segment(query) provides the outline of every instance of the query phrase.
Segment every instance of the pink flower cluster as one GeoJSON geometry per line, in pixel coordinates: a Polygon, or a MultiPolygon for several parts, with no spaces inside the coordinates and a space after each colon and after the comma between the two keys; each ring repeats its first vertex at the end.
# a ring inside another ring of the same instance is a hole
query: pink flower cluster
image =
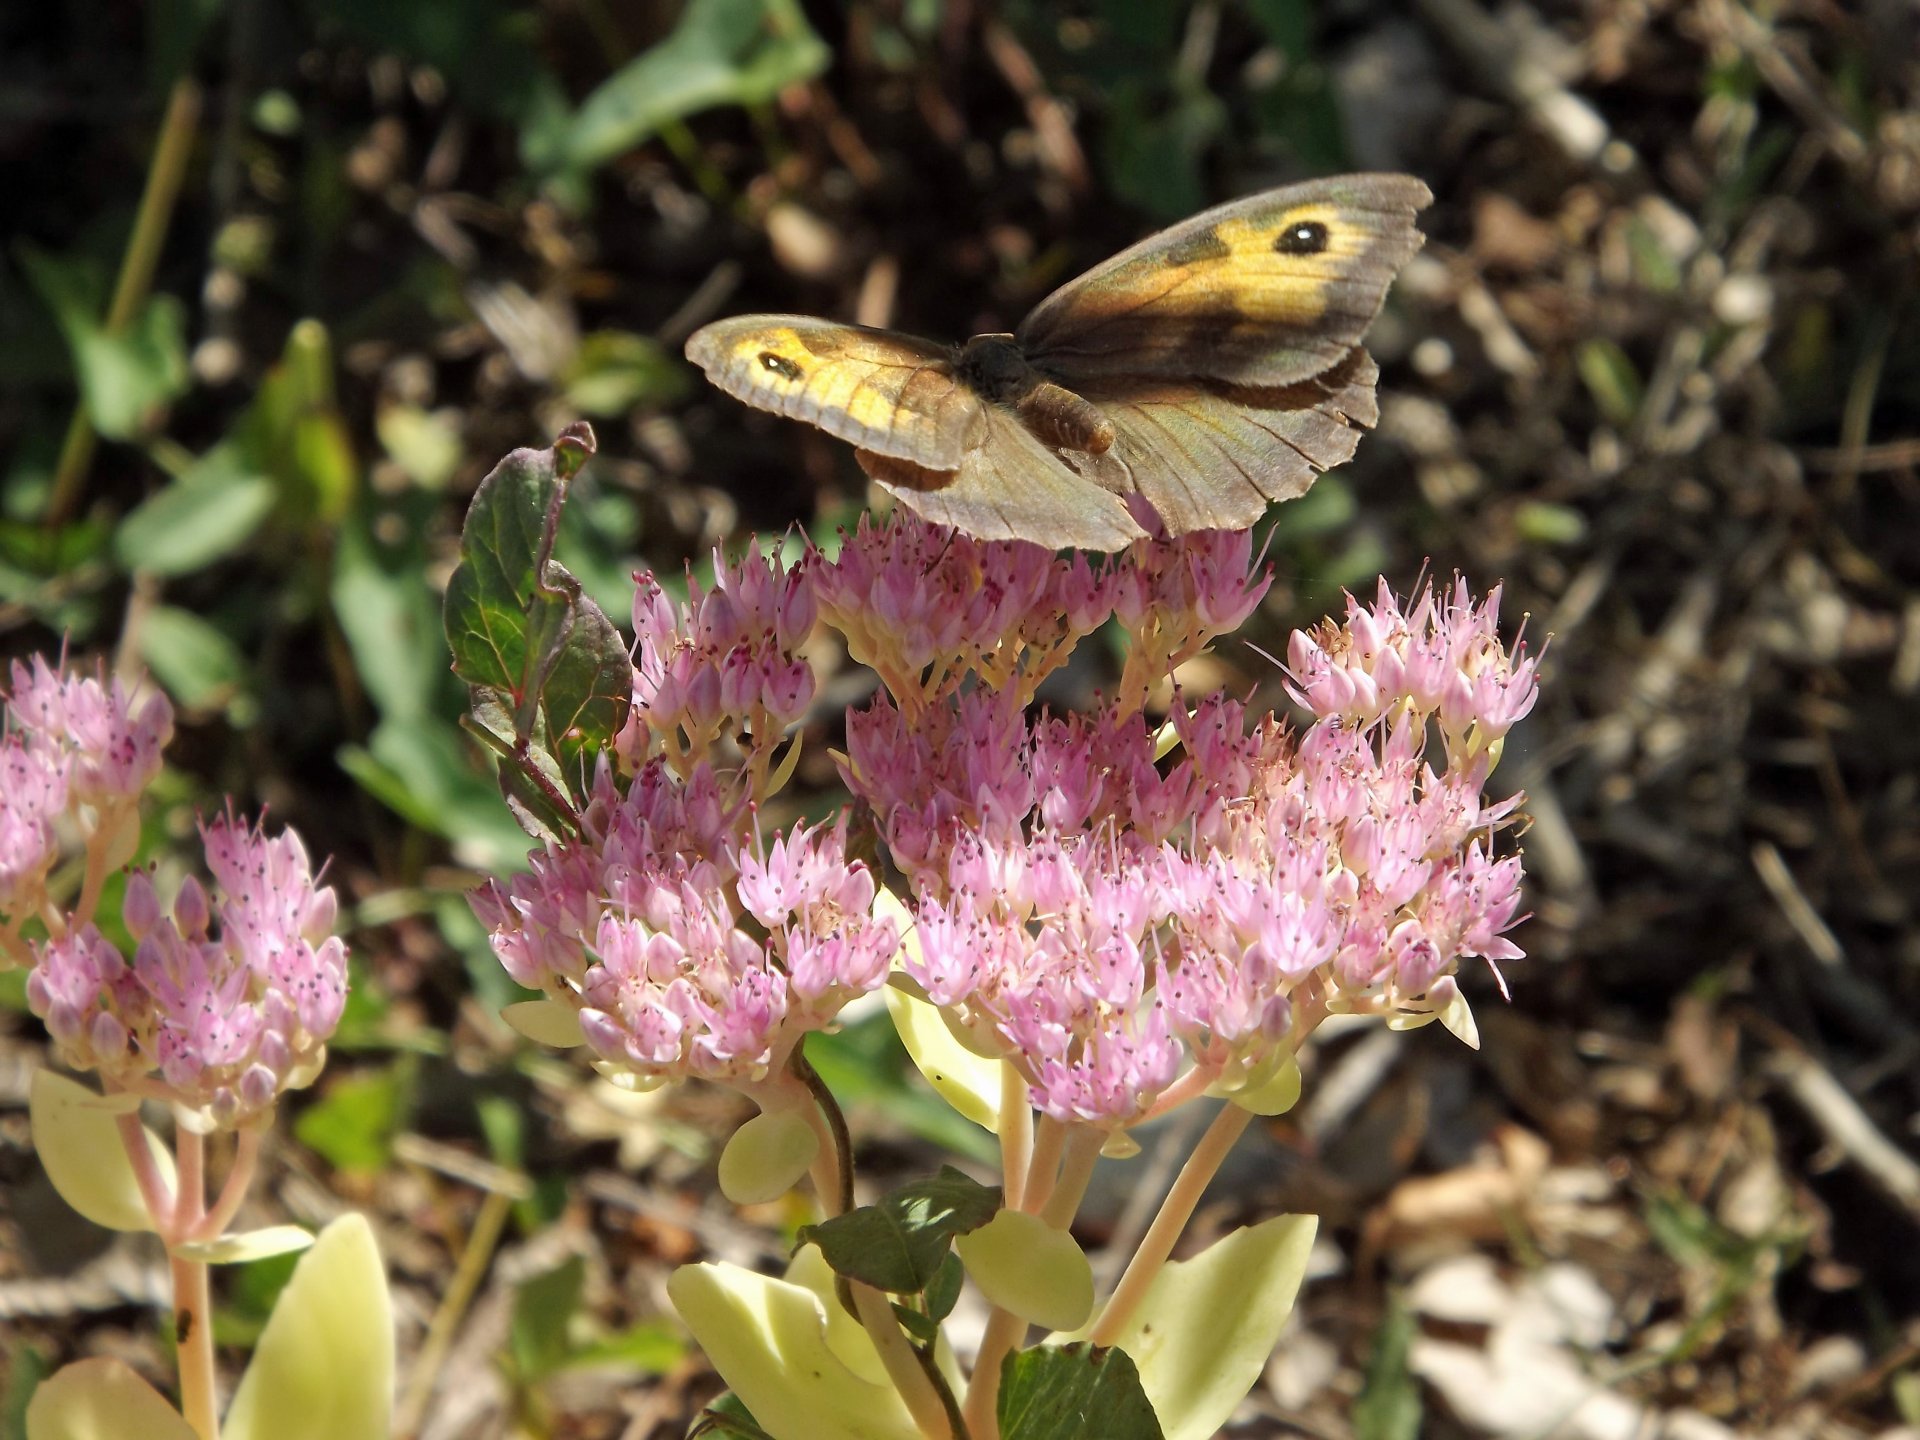
{"type": "MultiPolygon", "coordinates": [[[[1415,608],[1421,643],[1452,667],[1417,693],[1402,688],[1367,718],[1351,713],[1351,686],[1294,682],[1317,719],[1297,740],[1269,716],[1249,728],[1242,707],[1215,699],[1175,714],[1179,758],[1156,762],[1155,738],[1139,715],[1028,719],[1000,700],[973,691],[910,727],[884,700],[850,719],[846,780],[878,817],[890,851],[917,889],[918,951],[904,965],[933,1001],[1027,1074],[1037,1106],[1059,1119],[1123,1126],[1204,1088],[1229,1092],[1269,1077],[1319,1018],[1337,1010],[1421,1017],[1449,1006],[1462,960],[1518,957],[1504,933],[1517,921],[1520,859],[1492,859],[1491,840],[1520,802],[1485,798],[1492,746],[1533,703],[1534,660],[1505,652],[1494,637],[1494,600],[1478,607],[1460,590],[1449,604],[1425,594],[1415,608]],[[1428,721],[1446,738],[1441,766],[1428,762],[1428,721]]],[[[1296,658],[1340,654],[1355,677],[1393,668],[1394,636],[1414,625],[1388,596],[1376,610],[1356,606],[1348,626],[1294,642],[1296,658]]]]}
{"type": "MultiPolygon", "coordinates": [[[[172,708],[157,691],[137,704],[120,682],[70,675],[36,655],[30,665],[14,661],[6,704],[6,733],[0,740],[0,913],[14,930],[46,905],[45,878],[61,852],[60,821],[71,816],[84,840],[105,829],[103,865],[109,869],[130,859],[138,831],[132,803],[159,773],[162,751],[173,733],[172,708]]],[[[0,967],[9,958],[0,950],[0,967]]]]}
{"type": "Polygon", "coordinates": [[[1115,577],[1108,568],[1091,564],[1083,552],[1066,559],[1028,542],[983,542],[899,512],[880,527],[864,516],[832,560],[815,555],[808,568],[824,621],[844,635],[850,656],[876,673],[901,706],[917,714],[923,701],[947,694],[971,675],[995,690],[1017,685],[1025,698],[1070,652],[1077,641],[1105,622],[1114,609],[1115,577]]]}
{"type": "Polygon", "coordinates": [[[816,613],[813,590],[800,573],[787,571],[777,560],[764,560],[756,546],[734,566],[715,556],[715,580],[710,590],[688,578],[689,600],[675,605],[651,574],[639,576],[633,610],[636,637],[633,706],[616,748],[628,770],[636,770],[652,755],[662,753],[684,775],[725,737],[765,759],[790,725],[804,715],[814,696],[815,675],[798,651],[813,629],[816,613]]]}
{"type": "Polygon", "coordinates": [[[227,816],[200,827],[218,904],[195,878],[185,880],[167,914],[146,871],[135,872],[128,881],[122,916],[137,945],[131,963],[89,922],[37,945],[26,994],[33,1012],[43,1019],[63,1061],[75,1069],[98,1071],[109,1092],[129,1092],[180,1103],[210,1126],[233,1127],[269,1109],[283,1089],[307,1083],[324,1061],[324,1046],[340,1021],[347,987],[347,948],[334,932],[337,904],[332,888],[316,886],[305,848],[291,831],[272,838],[227,816]]]}
{"type": "Polygon", "coordinates": [[[1289,648],[1290,694],[1321,717],[1339,716],[1363,726],[1403,708],[1437,718],[1449,750],[1486,751],[1531,710],[1537,693],[1537,657],[1509,657],[1496,632],[1501,586],[1476,605],[1464,579],[1456,577],[1450,594],[1437,595],[1429,584],[1409,611],[1399,605],[1383,579],[1371,610],[1349,595],[1346,625],[1327,623],[1314,632],[1294,632],[1289,648]]]}
{"type": "Polygon", "coordinates": [[[634,721],[618,753],[637,774],[625,785],[603,766],[578,840],[535,854],[530,875],[486,887],[474,902],[510,975],[579,1011],[586,1039],[605,1065],[651,1083],[690,1074],[752,1085],[851,998],[883,984],[901,937],[874,913],[875,876],[846,854],[845,827],[800,827],[767,845],[754,829],[761,778],[721,742],[747,733],[757,747],[804,709],[803,623],[818,613],[885,688],[848,716],[841,775],[905,876],[914,926],[903,970],[976,1044],[1019,1067],[1038,1106],[1057,1118],[1120,1128],[1196,1094],[1251,1091],[1276,1074],[1314,1024],[1336,1010],[1425,1019],[1458,1003],[1454,977],[1463,961],[1513,959],[1521,863],[1493,848],[1520,801],[1484,793],[1503,735],[1534,703],[1536,660],[1497,638],[1498,591],[1478,603],[1462,584],[1403,606],[1384,587],[1372,608],[1350,600],[1346,622],[1292,637],[1288,689],[1314,716],[1303,734],[1221,697],[1176,706],[1164,730],[1141,713],[1149,689],[1251,613],[1267,590],[1245,532],[1142,541],[1111,559],[1063,558],[1026,543],[982,543],[899,514],[882,527],[864,521],[831,561],[815,553],[790,574],[753,553],[682,610],[643,583],[634,721]],[[1039,682],[1111,617],[1133,640],[1117,698],[1083,715],[1029,711],[1039,682]]]}
{"type": "Polygon", "coordinates": [[[779,1067],[806,1032],[825,1027],[849,1000],[882,984],[899,942],[892,920],[874,918],[875,883],[866,866],[847,857],[843,829],[798,827],[767,845],[748,832],[752,807],[702,762],[684,782],[655,759],[621,792],[607,766],[599,774],[579,839],[534,853],[530,872],[509,882],[491,881],[471,898],[503,964],[515,981],[578,1010],[586,1042],[611,1070],[649,1084],[690,1076],[751,1086],[779,1067]]]}

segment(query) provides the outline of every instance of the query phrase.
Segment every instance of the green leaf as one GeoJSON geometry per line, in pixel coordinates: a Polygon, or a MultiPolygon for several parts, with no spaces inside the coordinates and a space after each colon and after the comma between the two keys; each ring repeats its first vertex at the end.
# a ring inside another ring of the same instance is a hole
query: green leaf
{"type": "Polygon", "coordinates": [[[38,1387],[26,1409],[27,1440],[123,1440],[136,1436],[143,1440],[195,1440],[195,1433],[178,1411],[131,1368],[119,1360],[95,1358],[68,1365],[38,1387]]]}
{"type": "Polygon", "coordinates": [[[500,1011],[501,1018],[512,1030],[537,1043],[563,1049],[585,1045],[585,1039],[576,1008],[562,1001],[544,998],[513,1002],[500,1011]]]}
{"type": "Polygon", "coordinates": [[[937,1177],[908,1184],[883,1197],[878,1203],[861,1207],[823,1223],[801,1228],[798,1239],[817,1243],[835,1273],[895,1294],[916,1293],[926,1288],[944,1264],[952,1239],[986,1224],[1001,1207],[1002,1193],[998,1187],[984,1187],[950,1166],[943,1166],[937,1177]]]}
{"type": "Polygon", "coordinates": [[[86,262],[21,245],[17,253],[31,283],[54,314],[70,350],[82,397],[95,430],[111,439],[132,439],[144,432],[166,405],[186,391],[189,379],[185,342],[185,308],[177,298],[163,294],[150,299],[119,334],[107,335],[101,323],[103,299],[99,274],[86,262]]]}
{"type": "Polygon", "coordinates": [[[567,1359],[566,1368],[572,1370],[607,1365],[643,1375],[663,1375],[686,1361],[690,1349],[683,1328],[669,1321],[645,1322],[575,1347],[567,1359]]]}
{"type": "MultiPolygon", "coordinates": [[[[624,722],[631,695],[631,661],[618,631],[551,555],[553,535],[567,480],[594,448],[590,429],[573,426],[551,450],[517,450],[504,459],[477,489],[462,535],[461,560],[448,585],[443,618],[456,674],[474,690],[476,701],[500,696],[512,717],[512,737],[528,750],[554,749],[557,774],[569,773],[580,756],[605,747],[624,722]]],[[[506,740],[501,722],[481,717],[489,730],[506,740]]]]}
{"type": "Polygon", "coordinates": [[[227,706],[246,681],[246,662],[234,642],[216,626],[190,611],[158,604],[144,613],[134,634],[140,658],[181,709],[196,710],[227,706]]]}
{"type": "Polygon", "coordinates": [[[385,1168],[391,1159],[391,1141],[399,1127],[403,1087],[398,1066],[386,1070],[340,1077],[328,1086],[323,1097],[300,1112],[293,1125],[294,1137],[328,1161],[337,1170],[373,1174],[385,1168]]]}
{"type": "Polygon", "coordinates": [[[1583,343],[1577,352],[1576,363],[1581,378],[1604,418],[1615,427],[1624,427],[1630,424],[1638,413],[1643,399],[1644,386],[1632,360],[1618,344],[1605,338],[1592,338],[1583,343]]]}
{"type": "Polygon", "coordinates": [[[246,545],[276,506],[274,481],[247,463],[239,446],[230,440],[215,446],[185,473],[138,505],[122,520],[114,535],[114,553],[125,570],[163,576],[188,575],[236,552],[246,545]]]}
{"type": "Polygon", "coordinates": [[[801,1112],[791,1109],[775,1109],[761,1112],[738,1127],[727,1142],[719,1161],[718,1180],[723,1194],[731,1203],[741,1206],[769,1202],[787,1193],[808,1171],[819,1149],[818,1135],[801,1112]]]}
{"type": "MultiPolygon", "coordinates": [[[[30,1133],[39,1159],[56,1191],[80,1214],[103,1227],[125,1231],[150,1231],[154,1228],[120,1135],[116,1117],[138,1110],[138,1099],[130,1096],[104,1097],[52,1070],[42,1068],[32,1074],[29,1102],[30,1133]]],[[[172,1156],[155,1135],[142,1129],[162,1179],[170,1190],[175,1182],[172,1156]]]]}
{"type": "Polygon", "coordinates": [[[936,1325],[950,1314],[961,1293],[966,1276],[966,1268],[957,1254],[949,1254],[934,1278],[925,1289],[924,1296],[928,1316],[936,1325]]]}
{"type": "Polygon", "coordinates": [[[1111,1339],[1132,1358],[1169,1440],[1211,1440],[1260,1376],[1294,1304],[1305,1270],[1318,1220],[1311,1216],[1278,1216],[1225,1237],[1195,1257],[1165,1265],[1130,1318],[1111,1339]]]}
{"type": "Polygon", "coordinates": [[[874,1014],[855,1021],[836,1032],[818,1032],[808,1037],[807,1056],[827,1086],[847,1107],[873,1106],[906,1130],[951,1153],[987,1164],[996,1162],[1000,1152],[988,1133],[912,1078],[912,1065],[890,1017],[874,1014]]]}
{"type": "Polygon", "coordinates": [[[1002,1208],[988,1223],[954,1241],[954,1249],[988,1301],[1048,1330],[1069,1331],[1087,1322],[1094,1303],[1093,1274],[1088,1260],[1071,1234],[1048,1224],[1040,1215],[1002,1208]]]}
{"type": "Polygon", "coordinates": [[[1424,1417],[1419,1388],[1409,1369],[1409,1352],[1416,1325],[1411,1310],[1397,1297],[1389,1307],[1374,1338],[1363,1389],[1352,1406],[1351,1417],[1355,1440],[1417,1440],[1424,1417]]]}
{"type": "Polygon", "coordinates": [[[553,1269],[533,1275],[520,1283],[516,1290],[510,1336],[511,1352],[518,1375],[523,1382],[534,1382],[562,1367],[572,1352],[570,1329],[578,1311],[585,1278],[584,1259],[574,1254],[553,1269]]]}
{"type": "Polygon", "coordinates": [[[756,106],[770,102],[782,89],[822,73],[831,61],[831,52],[812,29],[796,0],[690,0],[671,35],[617,71],[588,96],[557,136],[547,141],[558,153],[528,155],[529,164],[544,171],[593,168],[635,147],[670,123],[715,105],[756,106]]]}
{"type": "Polygon", "coordinates": [[[668,1297],[719,1374],[769,1433],[783,1440],[914,1440],[920,1433],[892,1385],[861,1380],[826,1344],[824,1307],[810,1289],[730,1265],[707,1263],[680,1267],[668,1280],[668,1297]]]}
{"type": "Polygon", "coordinates": [[[1001,1440],[1161,1440],[1163,1433],[1131,1359],[1122,1350],[1098,1348],[1084,1342],[1062,1347],[1038,1347],[1011,1355],[1003,1373],[997,1404],[1001,1440]]]}
{"type": "Polygon", "coordinates": [[[685,365],[651,337],[620,331],[597,331],[582,338],[577,354],[562,377],[568,403],[586,415],[617,419],[642,403],[665,404],[682,397],[689,388],[690,378],[685,365]]]}
{"type": "MultiPolygon", "coordinates": [[[[965,1046],[946,1023],[945,1011],[899,985],[889,985],[884,992],[890,1017],[914,1065],[938,1095],[960,1115],[991,1132],[997,1132],[1005,1062],[977,1054],[965,1046]]],[[[876,898],[876,915],[892,917],[902,938],[903,959],[910,962],[917,957],[920,940],[910,912],[891,889],[882,889],[876,898]]]]}
{"type": "Polygon", "coordinates": [[[425,503],[404,503],[385,519],[401,538],[389,543],[375,537],[376,517],[342,526],[329,588],[333,610],[353,654],[355,668],[385,720],[407,723],[432,715],[456,690],[447,679],[438,598],[426,579],[428,561],[423,538],[433,513],[425,503]]]}
{"type": "Polygon", "coordinates": [[[523,867],[528,847],[526,836],[500,807],[498,787],[476,766],[469,744],[455,727],[434,717],[406,723],[384,722],[375,729],[367,748],[343,747],[336,756],[341,768],[369,793],[423,831],[449,838],[459,862],[495,874],[523,867]]]}
{"type": "Polygon", "coordinates": [[[702,1411],[694,1427],[689,1431],[688,1440],[775,1440],[756,1421],[738,1397],[729,1392],[724,1392],[702,1411]]]}
{"type": "Polygon", "coordinates": [[[430,413],[413,406],[394,403],[382,407],[376,414],[375,429],[385,451],[419,487],[435,491],[443,490],[458,469],[463,453],[457,417],[440,412],[430,413]]]}
{"type": "Polygon", "coordinates": [[[0,1376],[0,1440],[27,1440],[26,1415],[31,1396],[48,1377],[48,1361],[40,1349],[32,1343],[20,1343],[15,1346],[6,1366],[5,1374],[0,1376]]]}
{"type": "Polygon", "coordinates": [[[296,1225],[279,1225],[226,1235],[210,1241],[182,1243],[172,1248],[176,1256],[209,1264],[231,1264],[248,1263],[279,1255],[303,1251],[314,1243],[314,1234],[296,1225]]]}
{"type": "Polygon", "coordinates": [[[371,1228],[363,1215],[351,1212],[329,1223],[300,1261],[276,1305],[221,1428],[222,1440],[382,1440],[390,1433],[394,1366],[394,1330],[386,1275],[371,1228]]]}
{"type": "Polygon", "coordinates": [[[1538,501],[1526,501],[1516,508],[1515,527],[1522,539],[1537,545],[1562,544],[1578,544],[1586,538],[1588,527],[1586,515],[1575,507],[1538,501]]]}
{"type": "Polygon", "coordinates": [[[114,335],[92,329],[74,339],[74,357],[86,406],[98,432],[111,439],[132,440],[154,428],[165,407],[187,390],[190,378],[185,345],[186,318],[184,305],[175,297],[163,294],[150,298],[124,330],[114,335]]]}

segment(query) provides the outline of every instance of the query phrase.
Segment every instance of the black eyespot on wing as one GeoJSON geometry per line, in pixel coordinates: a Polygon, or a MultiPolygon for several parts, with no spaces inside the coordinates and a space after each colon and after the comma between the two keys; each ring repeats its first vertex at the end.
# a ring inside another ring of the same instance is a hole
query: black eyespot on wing
{"type": "Polygon", "coordinates": [[[1323,223],[1316,221],[1303,221],[1284,227],[1275,238],[1272,248],[1276,253],[1295,256],[1306,256],[1322,253],[1328,246],[1328,229],[1323,223]]]}
{"type": "Polygon", "coordinates": [[[801,367],[793,361],[775,352],[762,352],[758,357],[760,363],[765,369],[778,375],[790,382],[796,382],[802,379],[804,373],[801,367]]]}

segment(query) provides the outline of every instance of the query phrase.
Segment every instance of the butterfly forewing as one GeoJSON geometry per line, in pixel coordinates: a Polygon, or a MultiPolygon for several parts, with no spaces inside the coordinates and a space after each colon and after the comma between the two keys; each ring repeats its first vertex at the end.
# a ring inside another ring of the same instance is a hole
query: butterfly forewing
{"type": "Polygon", "coordinates": [[[1401,175],[1353,175],[1288,186],[1217,207],[1149,238],[1054,292],[1029,315],[1015,334],[1027,358],[1063,385],[1082,393],[1094,377],[1205,378],[1241,386],[1275,387],[1294,384],[1341,363],[1378,313],[1392,278],[1423,242],[1414,217],[1432,198],[1423,182],[1401,175]]]}
{"type": "Polygon", "coordinates": [[[810,423],[865,450],[906,460],[933,470],[952,471],[985,434],[986,404],[955,377],[950,350],[912,336],[799,316],[752,315],[716,322],[697,331],[687,342],[686,353],[718,387],[752,405],[810,423]]]}

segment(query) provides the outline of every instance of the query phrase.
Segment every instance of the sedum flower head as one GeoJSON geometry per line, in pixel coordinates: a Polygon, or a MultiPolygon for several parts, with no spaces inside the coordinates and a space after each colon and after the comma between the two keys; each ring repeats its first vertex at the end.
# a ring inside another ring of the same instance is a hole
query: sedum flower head
{"type": "Polygon", "coordinates": [[[813,628],[816,612],[813,588],[804,571],[787,571],[778,560],[764,559],[756,545],[734,565],[715,555],[715,580],[709,589],[688,577],[689,600],[675,605],[650,573],[639,578],[633,610],[636,637],[633,706],[616,747],[629,770],[637,770],[652,755],[663,754],[683,776],[724,738],[765,758],[787,729],[804,715],[814,696],[815,673],[799,652],[813,628]]]}
{"type": "MultiPolygon", "coordinates": [[[[110,870],[130,860],[139,835],[135,800],[159,773],[162,750],[172,735],[172,710],[164,695],[155,692],[137,703],[120,682],[73,675],[37,656],[29,662],[14,661],[5,698],[5,733],[0,738],[0,921],[12,936],[28,920],[42,914],[47,905],[46,879],[68,840],[84,843],[94,857],[96,873],[110,870]]],[[[0,952],[0,967],[22,952],[10,941],[0,952]]]]}
{"type": "Polygon", "coordinates": [[[751,1086],[779,1067],[806,1032],[826,1027],[849,1000],[882,984],[899,942],[893,922],[873,916],[877,888],[867,867],[846,855],[844,828],[798,828],[767,843],[750,832],[751,808],[702,764],[683,785],[656,759],[621,793],[609,769],[602,768],[580,838],[534,853],[530,873],[483,887],[472,899],[496,953],[514,980],[578,1011],[586,1042],[609,1071],[647,1085],[693,1077],[751,1086]]]}
{"type": "Polygon", "coordinates": [[[1410,609],[1357,611],[1348,626],[1295,638],[1293,654],[1382,657],[1412,634],[1446,660],[1416,687],[1396,682],[1356,714],[1352,688],[1295,684],[1319,714],[1302,735],[1218,698],[1176,713],[1177,758],[1156,761],[1155,739],[1139,715],[1025,718],[966,698],[917,727],[904,726],[881,704],[850,732],[847,780],[879,817],[891,851],[915,885],[918,948],[906,971],[971,1037],[1023,1070],[1036,1105],[1054,1117],[1120,1127],[1153,1113],[1173,1089],[1235,1093],[1272,1077],[1322,1015],[1357,1010],[1419,1024],[1457,1004],[1456,973],[1466,960],[1513,960],[1521,871],[1518,855],[1494,859],[1491,843],[1520,801],[1485,796],[1493,745],[1531,701],[1533,662],[1506,653],[1491,630],[1495,600],[1476,605],[1463,589],[1444,605],[1427,597],[1410,609]]]}
{"type": "Polygon", "coordinates": [[[1062,663],[1077,641],[1103,623],[1112,612],[1114,580],[1110,571],[1078,552],[1069,559],[1029,542],[986,542],[924,521],[902,507],[880,526],[864,516],[833,559],[817,558],[811,565],[823,620],[845,637],[851,658],[876,672],[900,705],[916,716],[926,703],[950,694],[970,675],[991,689],[1015,688],[1023,704],[1045,676],[1062,663]]]}
{"type": "Polygon", "coordinates": [[[876,875],[847,854],[845,822],[762,837],[753,821],[765,772],[726,742],[792,719],[766,678],[792,662],[815,611],[883,681],[873,701],[848,713],[841,775],[905,879],[915,928],[901,967],[974,1048],[1017,1066],[1037,1107],[1060,1120],[1123,1128],[1191,1094],[1259,1091],[1326,1013],[1357,1010],[1410,1024],[1453,1013],[1462,963],[1514,959],[1521,861],[1494,848],[1520,800],[1485,794],[1504,734],[1534,703],[1536,661],[1497,638],[1498,591],[1478,602],[1462,583],[1403,605],[1384,588],[1371,608],[1350,601],[1346,622],[1292,637],[1288,689],[1313,715],[1303,733],[1221,697],[1176,706],[1166,727],[1151,726],[1140,709],[1151,685],[1248,616],[1267,590],[1244,532],[1149,540],[1101,561],[951,533],[901,511],[788,574],[753,552],[681,608],[645,582],[637,606],[636,706],[620,758],[650,757],[626,785],[603,765],[576,839],[536,852],[528,875],[487,886],[473,901],[509,974],[572,1009],[603,1068],[650,1084],[693,1075],[751,1087],[852,998],[884,984],[902,937],[875,913],[876,875]],[[1037,684],[1110,617],[1133,637],[1118,697],[1083,714],[1030,710],[1037,684]]]}
{"type": "Polygon", "coordinates": [[[14,661],[7,704],[9,724],[37,743],[67,756],[71,799],[87,805],[137,797],[159,773],[162,751],[174,733],[170,702],[157,690],[136,704],[120,681],[70,675],[36,655],[30,664],[14,661]]]}
{"type": "Polygon", "coordinates": [[[15,731],[0,739],[0,916],[31,917],[45,900],[45,880],[60,851],[56,825],[68,807],[68,756],[15,731]]]}
{"type": "Polygon", "coordinates": [[[130,961],[90,923],[38,944],[26,991],[31,1009],[44,1021],[62,1060],[75,1069],[97,1070],[110,1091],[131,1091],[180,1104],[206,1126],[234,1126],[269,1109],[283,1089],[308,1083],[324,1059],[324,1045],[340,1021],[347,987],[347,951],[333,930],[337,905],[331,888],[316,886],[304,848],[291,831],[272,838],[228,815],[200,827],[218,901],[193,877],[182,884],[169,914],[145,871],[130,876],[122,916],[136,946],[130,961]]]}

